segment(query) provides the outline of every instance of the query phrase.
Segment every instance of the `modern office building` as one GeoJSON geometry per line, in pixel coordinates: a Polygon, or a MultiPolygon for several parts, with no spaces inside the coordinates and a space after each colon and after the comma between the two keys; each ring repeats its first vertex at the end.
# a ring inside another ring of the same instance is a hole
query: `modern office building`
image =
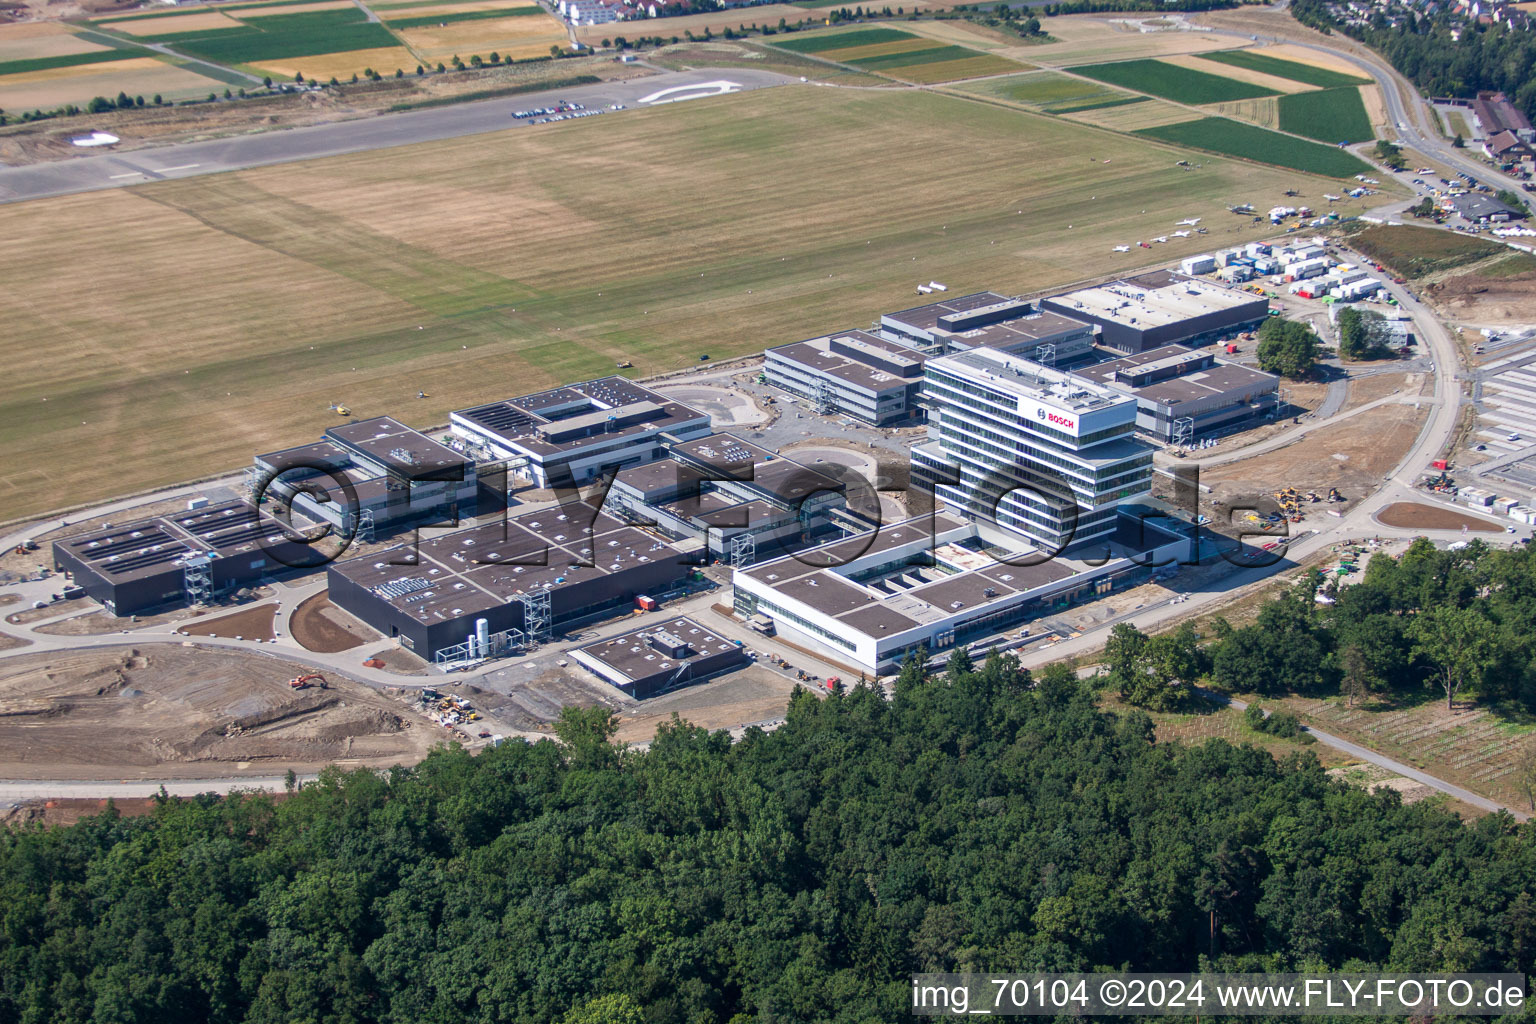
{"type": "Polygon", "coordinates": [[[163,606],[209,602],[232,589],[253,585],[292,568],[316,568],[322,561],[318,551],[282,523],[245,501],[237,500],[189,508],[186,512],[131,521],[54,542],[52,559],[57,570],[72,573],[74,582],[111,614],[125,616],[163,606]]]}
{"type": "Polygon", "coordinates": [[[1004,296],[994,292],[982,292],[948,299],[882,316],[879,325],[880,336],[930,356],[939,356],[982,348],[992,348],[1042,360],[1057,366],[1068,365],[1091,355],[1097,329],[1081,319],[1043,310],[1027,300],[1004,296]]]}
{"type": "Polygon", "coordinates": [[[853,669],[872,674],[894,671],[908,654],[921,648],[931,654],[986,639],[1045,615],[1140,584],[1159,569],[1189,558],[1190,542],[1182,528],[1148,508],[1136,505],[1121,508],[1112,528],[1078,557],[1049,554],[1022,544],[1012,532],[943,512],[916,518],[734,572],[734,612],[744,620],[769,621],[774,633],[853,669]]]}
{"type": "Polygon", "coordinates": [[[877,427],[907,420],[916,410],[921,380],[923,356],[916,351],[867,332],[854,330],[769,349],[765,354],[764,370],[768,383],[810,401],[815,411],[822,414],[844,414],[877,427]]]}
{"type": "Polygon", "coordinates": [[[1219,361],[1211,352],[1170,345],[1074,370],[1075,376],[1134,398],[1137,404],[1136,426],[1139,431],[1165,442],[1186,443],[1252,420],[1274,415],[1278,407],[1279,377],[1233,363],[1219,361]]]}
{"type": "Polygon", "coordinates": [[[666,439],[686,440],[710,433],[710,416],[619,376],[613,376],[453,412],[450,417],[453,434],[464,442],[471,454],[506,461],[508,472],[526,475],[539,487],[560,487],[589,482],[605,472],[652,461],[665,455],[663,443],[666,439]]]}
{"type": "Polygon", "coordinates": [[[912,449],[912,485],[932,493],[955,512],[969,519],[995,522],[1052,551],[1114,532],[1118,505],[1150,490],[1153,446],[1134,437],[1137,403],[1133,397],[1023,358],[987,348],[928,361],[925,367],[925,399],[929,408],[929,441],[912,449]]]}
{"type": "Polygon", "coordinates": [[[1263,297],[1167,271],[1153,272],[1040,300],[1040,308],[1101,326],[1100,344],[1131,355],[1173,343],[1197,344],[1252,327],[1267,317],[1268,301],[1263,297]]]}
{"type": "Polygon", "coordinates": [[[675,617],[649,623],[636,630],[570,651],[573,660],[631,697],[642,699],[658,695],[680,687],[705,681],[712,677],[748,665],[750,660],[742,644],[726,639],[687,617],[675,617]]]}
{"type": "Polygon", "coordinates": [[[845,515],[847,482],[727,433],[669,446],[667,459],[620,471],[606,495],[604,510],[614,517],[655,530],[674,540],[692,540],[707,548],[710,557],[744,565],[791,550],[851,523],[845,515]]]}
{"type": "Polygon", "coordinates": [[[256,456],[246,485],[251,499],[279,499],[301,514],[349,533],[371,534],[374,530],[387,531],[410,523],[435,522],[455,523],[459,516],[474,516],[477,505],[477,472],[474,460],[387,416],[330,427],[320,442],[256,456]]]}

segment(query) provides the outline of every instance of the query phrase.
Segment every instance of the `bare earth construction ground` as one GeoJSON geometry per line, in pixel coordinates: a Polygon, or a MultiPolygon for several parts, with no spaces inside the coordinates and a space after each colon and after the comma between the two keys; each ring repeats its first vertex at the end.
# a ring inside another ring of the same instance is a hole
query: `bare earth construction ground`
{"type": "Polygon", "coordinates": [[[310,440],[334,421],[331,403],[346,402],[359,417],[391,413],[415,423],[443,423],[447,410],[605,371],[627,358],[641,375],[820,334],[910,302],[916,282],[939,278],[955,289],[1037,290],[1131,267],[1150,253],[1111,254],[1113,243],[1166,233],[1181,216],[1206,216],[1212,234],[1159,247],[1158,262],[1254,236],[1262,229],[1224,213],[1234,199],[1272,206],[1287,187],[1327,188],[1298,174],[1204,157],[1199,172],[1179,169],[1180,149],[946,95],[793,86],[373,153],[5,206],[0,231],[17,241],[0,254],[0,299],[10,312],[2,353],[10,376],[0,404],[0,506],[16,516],[240,466],[255,452],[310,440]],[[967,159],[913,164],[889,159],[891,123],[967,159]]]}
{"type": "Polygon", "coordinates": [[[317,769],[327,763],[385,766],[418,761],[442,735],[405,706],[362,685],[333,677],[328,689],[291,690],[286,683],[300,666],[288,661],[240,652],[155,645],[20,656],[0,661],[0,778],[84,778],[227,777],[248,770],[257,775],[317,769]]]}

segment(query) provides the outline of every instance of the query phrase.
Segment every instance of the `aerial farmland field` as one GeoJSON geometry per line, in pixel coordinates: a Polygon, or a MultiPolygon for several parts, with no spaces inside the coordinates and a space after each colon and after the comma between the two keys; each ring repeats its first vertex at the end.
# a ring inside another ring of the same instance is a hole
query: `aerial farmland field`
{"type": "Polygon", "coordinates": [[[1198,120],[1143,129],[1138,134],[1227,155],[1238,156],[1310,173],[1343,178],[1372,170],[1371,165],[1336,147],[1302,141],[1289,136],[1228,118],[1211,117],[1198,120]]]}
{"type": "Polygon", "coordinates": [[[1364,105],[1359,87],[1347,86],[1282,96],[1278,101],[1279,127],[1283,130],[1328,143],[1368,141],[1374,137],[1374,130],[1364,105]]]}
{"type": "Polygon", "coordinates": [[[1142,59],[1094,65],[1082,65],[1071,68],[1072,72],[1110,84],[1146,93],[1176,102],[1195,105],[1254,98],[1273,94],[1276,90],[1154,59],[1142,59]]]}
{"type": "Polygon", "coordinates": [[[875,28],[771,40],[771,44],[788,50],[850,65],[861,70],[919,84],[927,84],[1000,74],[1019,69],[1019,63],[963,46],[937,41],[890,28],[875,28]]]}
{"type": "Polygon", "coordinates": [[[1285,59],[1249,50],[1229,50],[1202,54],[1203,59],[1237,66],[1323,88],[1371,84],[1370,79],[1285,59]]]}
{"type": "MultiPolygon", "coordinates": [[[[1198,172],[1176,167],[1180,150],[1051,118],[929,91],[783,87],[692,103],[395,149],[0,207],[0,231],[13,242],[0,255],[8,385],[0,399],[0,506],[14,516],[244,465],[252,453],[311,438],[335,420],[329,404],[344,401],[358,417],[390,412],[419,425],[444,422],[446,410],[608,371],[622,359],[643,375],[816,335],[909,303],[916,283],[937,277],[959,289],[1037,290],[1135,266],[1145,255],[1110,253],[1112,243],[1167,232],[1177,216],[1216,216],[1236,197],[1268,206],[1298,175],[1209,157],[1198,172]],[[890,159],[891,124],[965,160],[907,162],[890,159]]],[[[1160,261],[1258,236],[1237,222],[1159,248],[1160,261]]]]}

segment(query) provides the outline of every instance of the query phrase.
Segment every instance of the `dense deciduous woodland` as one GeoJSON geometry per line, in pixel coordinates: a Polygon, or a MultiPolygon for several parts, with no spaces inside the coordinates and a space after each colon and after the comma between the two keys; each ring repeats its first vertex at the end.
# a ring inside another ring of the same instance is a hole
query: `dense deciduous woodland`
{"type": "Polygon", "coordinates": [[[1536,953],[1536,831],[1499,814],[1468,825],[1446,812],[1332,782],[1309,755],[1284,760],[1216,740],[1195,748],[1156,743],[1144,714],[1108,715],[1063,665],[1032,676],[998,654],[973,669],[962,654],[936,679],[908,667],[891,702],[866,687],[822,698],[801,691],[780,730],[737,741],[674,722],[645,753],[616,749],[608,710],[568,710],[555,741],[506,744],[474,756],[454,747],[387,774],[332,771],[280,803],[264,797],[164,801],[149,818],[102,815],[71,827],[0,832],[0,1019],[25,1022],[583,1022],[887,1022],[905,1018],[909,972],[952,969],[1197,969],[1204,955],[1234,970],[1384,966],[1402,970],[1528,970],[1536,953]]]}
{"type": "Polygon", "coordinates": [[[1391,65],[1428,96],[1469,98],[1483,90],[1503,91],[1528,117],[1536,118],[1536,33],[1495,26],[1482,26],[1460,14],[1428,16],[1405,10],[1400,24],[1393,28],[1380,14],[1368,25],[1342,25],[1329,15],[1327,0],[1292,0],[1290,9],[1299,22],[1326,31],[1340,31],[1371,46],[1389,60],[1391,65]],[[1459,38],[1452,38],[1452,27],[1459,29],[1459,38]]]}

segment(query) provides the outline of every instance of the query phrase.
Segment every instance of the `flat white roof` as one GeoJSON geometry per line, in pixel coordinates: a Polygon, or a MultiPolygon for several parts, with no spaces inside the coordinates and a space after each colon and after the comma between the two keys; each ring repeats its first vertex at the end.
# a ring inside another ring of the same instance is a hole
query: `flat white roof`
{"type": "Polygon", "coordinates": [[[1156,288],[1124,281],[1082,289],[1054,297],[1052,301],[1079,312],[1108,319],[1124,325],[1145,329],[1175,324],[1210,313],[1231,309],[1254,301],[1254,296],[1192,279],[1177,276],[1171,282],[1156,288]]]}

